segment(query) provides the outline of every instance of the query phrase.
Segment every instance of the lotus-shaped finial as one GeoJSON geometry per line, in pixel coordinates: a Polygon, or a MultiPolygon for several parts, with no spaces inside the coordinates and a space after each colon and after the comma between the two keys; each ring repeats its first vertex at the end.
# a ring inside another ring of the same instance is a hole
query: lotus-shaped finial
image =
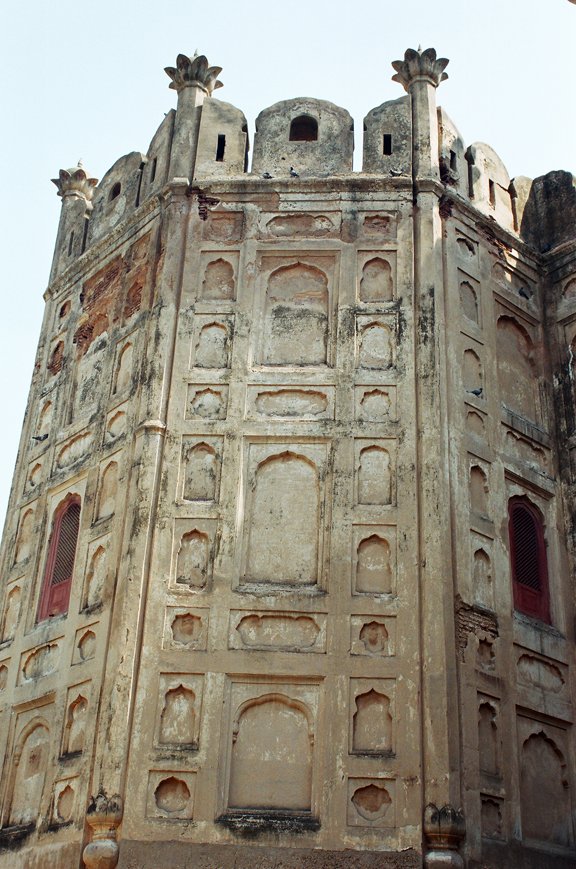
{"type": "Polygon", "coordinates": [[[412,83],[417,80],[426,80],[436,87],[449,77],[444,71],[449,62],[447,58],[437,58],[435,48],[429,48],[423,51],[411,49],[406,50],[403,61],[393,61],[392,65],[396,73],[391,79],[398,82],[408,91],[412,83]]]}
{"type": "Polygon", "coordinates": [[[200,86],[208,95],[212,94],[213,90],[223,86],[222,82],[217,79],[223,68],[208,65],[208,59],[203,55],[190,57],[179,53],[176,63],[176,68],[168,67],[164,70],[172,80],[169,87],[177,91],[190,86],[200,86]]]}
{"type": "Polygon", "coordinates": [[[56,186],[58,191],[58,195],[62,197],[71,196],[79,198],[83,198],[88,202],[92,200],[94,189],[98,183],[98,179],[90,176],[85,170],[79,160],[78,166],[68,169],[60,169],[58,178],[51,180],[56,186]]]}

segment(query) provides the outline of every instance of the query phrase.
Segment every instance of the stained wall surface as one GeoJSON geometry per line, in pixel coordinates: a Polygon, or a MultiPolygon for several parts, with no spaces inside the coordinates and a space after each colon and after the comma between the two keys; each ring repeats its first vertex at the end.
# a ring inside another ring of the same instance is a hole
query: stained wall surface
{"type": "Polygon", "coordinates": [[[478,143],[468,149],[445,112],[436,110],[433,85],[416,76],[404,98],[375,108],[366,118],[364,172],[351,173],[352,130],[346,110],[315,99],[284,101],[259,117],[252,172],[245,171],[247,136],[242,112],[210,98],[215,76],[201,58],[181,57],[168,73],[179,90],[178,110],[167,115],[147,151],[119,159],[99,185],[82,170],[61,171],[62,218],[2,549],[0,629],[0,752],[2,756],[0,867],[209,866],[438,866],[569,867],[574,861],[574,698],[573,528],[575,424],[572,364],[576,339],[576,246],[563,229],[554,243],[559,216],[547,197],[559,184],[571,202],[567,176],[512,183],[493,149],[478,143]],[[538,588],[517,582],[520,539],[509,531],[515,504],[532,518],[541,566],[538,588]],[[192,178],[170,177],[181,141],[196,147],[192,178]],[[535,249],[534,217],[549,211],[550,251],[535,249]],[[62,530],[70,508],[79,519],[77,531],[62,530]]]}

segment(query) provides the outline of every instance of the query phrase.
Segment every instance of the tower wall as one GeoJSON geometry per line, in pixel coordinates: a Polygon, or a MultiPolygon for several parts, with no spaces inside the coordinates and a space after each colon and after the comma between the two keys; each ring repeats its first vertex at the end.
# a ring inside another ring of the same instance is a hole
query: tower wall
{"type": "Polygon", "coordinates": [[[0,867],[171,867],[436,866],[568,867],[574,861],[573,635],[575,243],[559,212],[557,190],[569,207],[573,190],[568,173],[512,181],[491,147],[469,146],[434,98],[447,62],[428,49],[393,64],[407,96],[376,108],[366,116],[363,173],[351,173],[352,123],[347,111],[319,100],[286,100],[258,117],[252,172],[246,172],[247,133],[242,112],[211,97],[220,69],[181,54],[170,75],[179,107],[164,118],[145,155],[135,152],[117,161],[98,186],[82,168],[62,171],[56,183],[64,207],[2,548],[2,608],[0,612],[0,723],[1,785],[0,867]],[[517,566],[523,544],[543,566],[527,592],[517,566]],[[67,509],[80,507],[73,571],[67,571],[67,509]],[[534,530],[526,537],[513,525],[516,508],[534,530]]]}

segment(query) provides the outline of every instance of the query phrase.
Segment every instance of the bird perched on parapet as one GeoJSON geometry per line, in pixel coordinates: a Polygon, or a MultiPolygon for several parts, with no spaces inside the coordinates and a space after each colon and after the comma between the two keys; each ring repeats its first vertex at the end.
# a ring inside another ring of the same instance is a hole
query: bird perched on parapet
{"type": "Polygon", "coordinates": [[[525,287],[522,286],[518,288],[518,294],[523,298],[527,300],[531,300],[531,295],[525,287]]]}
{"type": "Polygon", "coordinates": [[[293,177],[299,177],[299,174],[291,165],[290,170],[290,176],[293,177]]]}
{"type": "Polygon", "coordinates": [[[262,177],[265,179],[271,179],[274,177],[268,172],[264,172],[263,174],[262,172],[262,177]]]}
{"type": "Polygon", "coordinates": [[[42,434],[44,435],[36,436],[32,436],[32,439],[38,442],[42,442],[46,440],[48,438],[48,434],[42,434]]]}
{"type": "Polygon", "coordinates": [[[406,174],[401,171],[396,169],[392,168],[389,170],[389,174],[393,177],[398,177],[406,174]]]}
{"type": "Polygon", "coordinates": [[[480,387],[470,390],[466,390],[467,393],[475,395],[476,397],[480,397],[483,393],[483,389],[484,388],[480,387]]]}

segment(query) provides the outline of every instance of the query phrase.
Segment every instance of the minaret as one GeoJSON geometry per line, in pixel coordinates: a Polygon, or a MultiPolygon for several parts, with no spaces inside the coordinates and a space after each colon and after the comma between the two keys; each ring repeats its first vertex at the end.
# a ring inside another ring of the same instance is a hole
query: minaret
{"type": "Polygon", "coordinates": [[[448,469],[448,431],[446,401],[445,305],[442,248],[442,220],[439,207],[442,190],[440,183],[436,87],[448,77],[444,71],[449,61],[438,57],[433,47],[425,50],[407,49],[403,61],[393,61],[394,80],[400,82],[411,97],[413,154],[412,161],[414,208],[414,315],[416,326],[416,381],[417,473],[419,544],[421,671],[423,724],[422,745],[424,813],[423,824],[427,867],[464,866],[458,847],[464,833],[460,803],[457,689],[455,661],[449,473],[448,469]]]}
{"type": "Polygon", "coordinates": [[[62,208],[50,278],[50,283],[69,265],[71,261],[83,252],[85,226],[92,207],[92,200],[94,189],[98,183],[98,179],[90,176],[79,161],[77,167],[59,170],[59,177],[52,180],[58,189],[58,194],[62,199],[62,208]]]}
{"type": "Polygon", "coordinates": [[[168,179],[181,178],[192,179],[196,155],[202,106],[206,98],[212,96],[212,91],[224,85],[217,79],[222,68],[208,65],[207,59],[204,55],[189,57],[179,53],[176,63],[176,68],[168,67],[164,70],[172,80],[170,87],[178,92],[178,98],[168,179]]]}

